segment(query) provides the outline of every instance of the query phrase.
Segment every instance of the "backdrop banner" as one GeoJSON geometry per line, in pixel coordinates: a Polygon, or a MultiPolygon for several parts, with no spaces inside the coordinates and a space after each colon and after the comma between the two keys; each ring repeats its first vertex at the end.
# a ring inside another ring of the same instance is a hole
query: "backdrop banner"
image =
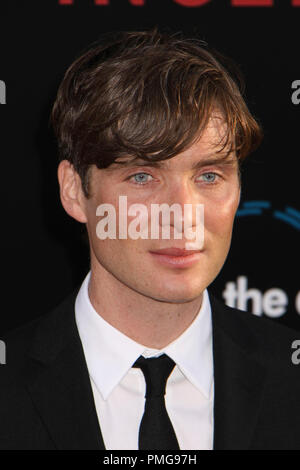
{"type": "Polygon", "coordinates": [[[83,240],[84,227],[66,215],[60,203],[56,173],[58,160],[56,146],[49,122],[49,116],[58,86],[67,67],[87,46],[108,31],[139,30],[155,26],[175,32],[179,31],[206,41],[212,47],[232,58],[240,67],[246,82],[245,96],[248,106],[263,127],[264,139],[260,148],[247,159],[242,172],[242,196],[235,222],[231,250],[223,269],[211,287],[215,295],[227,304],[300,330],[299,236],[300,232],[300,155],[299,144],[300,112],[300,71],[299,44],[300,0],[18,0],[0,1],[0,61],[1,188],[2,248],[2,313],[0,317],[0,335],[43,314],[56,305],[82,281],[89,268],[89,252],[83,240]]]}

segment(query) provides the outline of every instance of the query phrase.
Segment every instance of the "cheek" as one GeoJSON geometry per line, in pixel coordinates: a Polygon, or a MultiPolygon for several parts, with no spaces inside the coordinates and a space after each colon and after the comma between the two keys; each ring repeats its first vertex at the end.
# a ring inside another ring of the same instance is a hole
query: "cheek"
{"type": "MultiPolygon", "coordinates": [[[[86,215],[88,220],[87,225],[88,230],[94,240],[96,236],[96,228],[99,221],[105,217],[107,217],[107,213],[102,216],[97,213],[97,208],[103,204],[108,204],[114,208],[117,215],[115,219],[117,225],[118,221],[118,197],[107,189],[106,191],[102,191],[98,190],[96,194],[94,194],[92,198],[87,201],[86,208],[86,215]]],[[[113,213],[111,210],[110,214],[113,215],[113,213]]]]}
{"type": "Polygon", "coordinates": [[[222,200],[212,201],[208,202],[205,206],[205,214],[204,218],[205,222],[205,230],[216,235],[220,236],[222,238],[226,238],[231,235],[233,225],[235,216],[239,203],[239,192],[240,191],[236,190],[228,193],[222,200]]]}

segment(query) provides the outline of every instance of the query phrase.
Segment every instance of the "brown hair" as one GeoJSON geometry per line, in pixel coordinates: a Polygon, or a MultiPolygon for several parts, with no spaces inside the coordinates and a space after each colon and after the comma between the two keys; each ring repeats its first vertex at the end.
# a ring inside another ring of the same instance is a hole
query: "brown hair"
{"type": "Polygon", "coordinates": [[[260,126],[250,113],[243,98],[243,85],[237,69],[233,69],[233,63],[216,52],[209,50],[203,41],[187,39],[174,34],[161,33],[156,30],[120,33],[104,42],[93,45],[69,67],[59,88],[52,114],[52,122],[58,141],[60,158],[69,160],[80,175],[84,192],[88,198],[88,168],[93,164],[100,168],[106,168],[121,157],[129,156],[146,160],[164,160],[172,157],[189,147],[202,134],[214,109],[220,109],[227,125],[227,134],[223,149],[228,143],[236,152],[239,162],[259,145],[263,135],[260,126]]]}

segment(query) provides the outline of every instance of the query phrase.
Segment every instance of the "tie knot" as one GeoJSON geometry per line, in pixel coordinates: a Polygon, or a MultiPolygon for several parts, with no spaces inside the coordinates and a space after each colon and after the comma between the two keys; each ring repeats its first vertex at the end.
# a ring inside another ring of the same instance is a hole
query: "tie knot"
{"type": "Polygon", "coordinates": [[[169,376],[175,365],[175,363],[170,357],[165,354],[161,355],[161,356],[153,358],[147,358],[147,359],[142,356],[139,357],[132,367],[139,368],[141,369],[144,375],[146,383],[146,398],[164,396],[165,394],[166,383],[169,376]]]}

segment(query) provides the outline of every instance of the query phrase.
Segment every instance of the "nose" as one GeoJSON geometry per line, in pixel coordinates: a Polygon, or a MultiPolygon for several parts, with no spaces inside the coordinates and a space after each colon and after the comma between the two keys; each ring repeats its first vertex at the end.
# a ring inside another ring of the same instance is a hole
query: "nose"
{"type": "MultiPolygon", "coordinates": [[[[191,183],[182,177],[172,184],[168,189],[164,196],[166,198],[161,202],[167,204],[169,208],[174,207],[174,211],[170,211],[170,226],[179,231],[181,231],[183,222],[187,227],[194,227],[198,224],[197,211],[197,206],[201,205],[201,199],[198,192],[193,188],[191,183]]],[[[165,224],[163,218],[161,218],[161,226],[165,224]]]]}
{"type": "Polygon", "coordinates": [[[185,249],[202,249],[204,241],[204,205],[200,202],[200,198],[199,194],[189,181],[182,178],[177,183],[169,186],[168,190],[165,194],[165,200],[160,203],[165,207],[161,212],[160,223],[162,230],[163,238],[167,237],[171,229],[175,239],[186,239],[185,249]]]}

